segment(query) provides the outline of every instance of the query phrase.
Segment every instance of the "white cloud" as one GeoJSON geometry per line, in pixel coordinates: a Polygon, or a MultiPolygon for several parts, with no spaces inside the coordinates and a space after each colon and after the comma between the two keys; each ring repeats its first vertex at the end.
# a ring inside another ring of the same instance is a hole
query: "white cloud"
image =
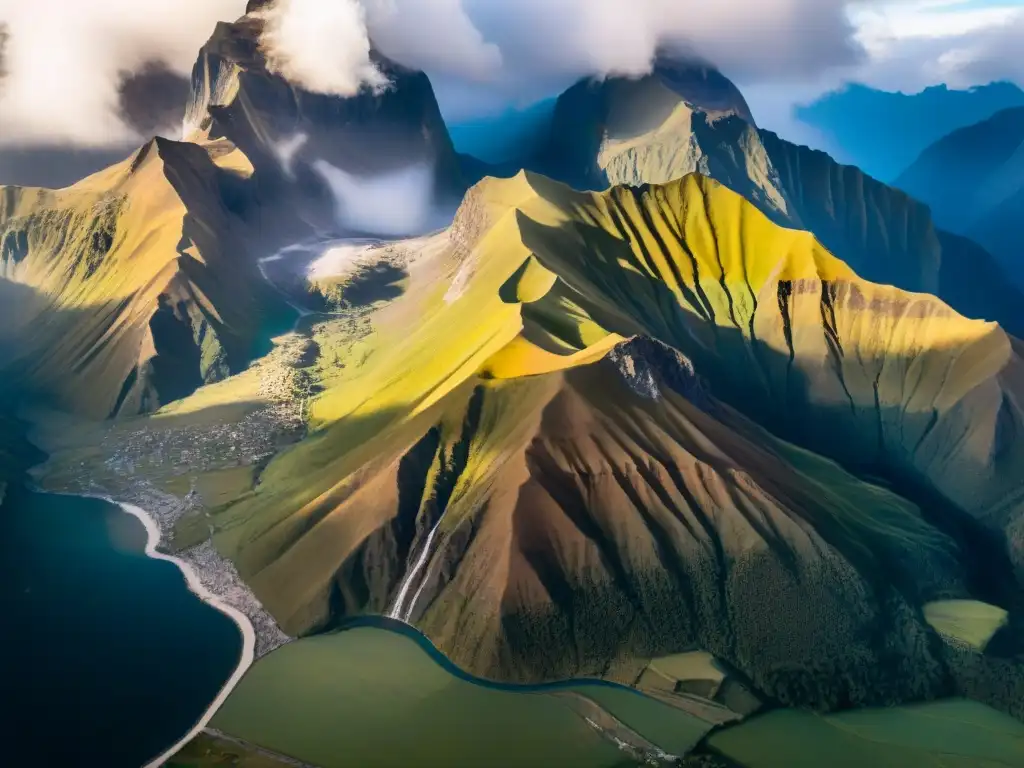
{"type": "Polygon", "coordinates": [[[940,57],[939,64],[945,78],[955,85],[963,86],[999,80],[1009,80],[1024,86],[1024,15],[1024,7],[1015,18],[1000,26],[985,29],[968,36],[940,57]]]}
{"type": "Polygon", "coordinates": [[[501,50],[493,43],[486,41],[465,11],[462,0],[363,0],[374,43],[383,51],[395,53],[408,66],[429,71],[435,75],[452,76],[471,81],[489,81],[499,76],[504,64],[501,50]]]}
{"type": "Polygon", "coordinates": [[[433,186],[434,180],[433,168],[427,164],[416,164],[391,173],[368,177],[351,174],[323,160],[314,160],[312,167],[328,185],[335,199],[337,222],[348,230],[379,236],[406,236],[419,234],[428,229],[434,210],[433,186]]]}
{"type": "Polygon", "coordinates": [[[0,0],[0,19],[10,33],[4,52],[6,76],[0,85],[0,144],[44,143],[107,146],[139,139],[118,116],[118,94],[119,72],[136,70],[149,60],[162,60],[178,74],[189,74],[199,48],[218,20],[238,17],[240,0],[178,0],[172,3],[154,3],[135,0],[99,0],[90,3],[73,0],[0,0]]]}
{"type": "Polygon", "coordinates": [[[814,129],[798,121],[793,114],[795,105],[810,102],[825,92],[839,87],[845,82],[857,82],[888,91],[918,92],[927,87],[943,83],[953,88],[966,88],[999,80],[1009,80],[1024,86],[1024,5],[1013,0],[891,0],[887,2],[859,2],[851,5],[848,16],[856,28],[855,38],[869,54],[860,63],[789,83],[739,82],[758,123],[791,139],[826,150],[842,159],[842,149],[831,145],[814,129]]]}
{"type": "MultiPolygon", "coordinates": [[[[365,84],[380,88],[384,81],[369,59],[370,41],[398,62],[427,71],[435,82],[446,115],[457,120],[497,112],[509,105],[553,94],[584,74],[642,74],[662,48],[691,52],[714,63],[744,87],[755,88],[782,101],[850,78],[882,87],[916,89],[945,79],[954,84],[1001,77],[1023,78],[1024,7],[1014,0],[867,0],[683,0],[278,0],[278,7],[268,13],[269,29],[265,42],[274,67],[313,90],[349,95],[365,84]]],[[[178,0],[172,4],[131,0],[0,0],[0,20],[11,30],[4,60],[9,74],[0,84],[0,143],[64,143],[99,147],[140,140],[120,119],[117,88],[120,72],[136,70],[150,59],[164,60],[173,72],[188,75],[198,50],[219,20],[234,20],[244,11],[244,0],[178,0]]]]}
{"type": "MultiPolygon", "coordinates": [[[[860,50],[845,12],[846,0],[641,0],[365,0],[371,9],[368,15],[369,33],[384,53],[408,65],[421,68],[445,83],[441,95],[467,93],[466,72],[489,87],[485,100],[495,105],[546,95],[582,76],[612,74],[635,75],[647,72],[660,48],[692,52],[715,63],[731,76],[759,79],[796,76],[856,61],[860,50]]],[[[446,112],[467,117],[475,106],[467,101],[441,103],[446,112]]]]}
{"type": "Polygon", "coordinates": [[[854,3],[850,9],[850,18],[857,28],[857,39],[871,52],[904,40],[918,38],[953,38],[1006,24],[1022,11],[1019,5],[1002,5],[988,4],[981,6],[959,0],[911,0],[903,3],[854,3]]]}
{"type": "MultiPolygon", "coordinates": [[[[395,60],[457,83],[482,85],[505,101],[538,95],[550,84],[562,86],[580,75],[612,73],[636,74],[647,71],[660,45],[683,46],[720,64],[727,71],[777,76],[850,62],[857,53],[843,9],[845,0],[583,0],[278,0],[277,8],[266,12],[270,24],[265,41],[274,68],[314,90],[348,95],[364,84],[380,87],[384,81],[369,60],[369,39],[395,60]]],[[[0,0],[0,17],[11,29],[6,61],[9,72],[0,95],[0,142],[64,142],[97,146],[138,139],[118,116],[117,85],[119,72],[136,69],[148,59],[163,59],[176,72],[186,75],[217,20],[233,20],[244,11],[244,0],[180,0],[171,4],[131,0],[0,0]]]]}
{"type": "Polygon", "coordinates": [[[262,42],[270,70],[312,92],[346,96],[355,95],[364,85],[380,90],[387,85],[387,78],[371,63],[364,8],[356,2],[349,0],[280,0],[259,13],[266,21],[262,42]]]}
{"type": "Polygon", "coordinates": [[[857,26],[857,38],[871,55],[861,70],[850,73],[848,77],[887,89],[918,90],[923,87],[944,82],[955,87],[964,87],[1000,79],[1024,81],[1024,55],[1019,51],[1024,42],[1024,5],[1010,0],[987,2],[975,0],[909,0],[880,4],[859,3],[851,7],[850,18],[857,26]]]}

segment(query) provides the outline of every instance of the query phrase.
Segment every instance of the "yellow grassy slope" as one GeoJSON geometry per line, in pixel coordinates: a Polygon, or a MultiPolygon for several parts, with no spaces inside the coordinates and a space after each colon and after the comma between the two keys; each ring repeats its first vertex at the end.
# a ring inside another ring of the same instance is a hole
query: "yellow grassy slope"
{"type": "MultiPolygon", "coordinates": [[[[1015,341],[994,324],[964,319],[934,297],[865,282],[824,250],[810,234],[775,227],[751,205],[714,182],[695,175],[667,185],[588,196],[541,188],[537,199],[521,207],[521,231],[536,260],[560,278],[548,295],[525,308],[526,335],[550,333],[559,307],[574,306],[603,329],[625,335],[643,333],[659,338],[689,356],[717,393],[781,435],[897,483],[923,484],[1008,537],[1009,553],[1019,570],[1023,564],[1020,468],[1024,465],[1021,441],[1021,362],[1015,341]],[[573,212],[571,221],[551,224],[551,207],[573,212]]],[[[562,340],[578,346],[569,329],[562,340]]]]}
{"type": "Polygon", "coordinates": [[[166,350],[165,379],[188,366],[193,377],[210,381],[241,365],[265,326],[269,307],[276,304],[261,281],[222,199],[218,171],[206,153],[196,146],[155,139],[125,161],[63,190],[5,188],[0,206],[0,239],[8,245],[1,258],[3,274],[31,295],[8,332],[16,374],[24,375],[35,389],[50,395],[58,406],[102,418],[115,411],[134,412],[159,407],[161,384],[152,364],[162,340],[151,328],[151,321],[162,303],[174,312],[171,322],[188,340],[186,362],[174,348],[166,350]]]}

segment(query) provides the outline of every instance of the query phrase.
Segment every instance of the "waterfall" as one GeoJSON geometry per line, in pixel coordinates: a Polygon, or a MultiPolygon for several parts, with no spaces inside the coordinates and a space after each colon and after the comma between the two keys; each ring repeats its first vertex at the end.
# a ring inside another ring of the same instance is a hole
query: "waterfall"
{"type": "Polygon", "coordinates": [[[407,573],[400,586],[399,591],[394,603],[388,612],[387,617],[403,621],[407,621],[425,585],[425,575],[407,607],[405,605],[406,599],[414,581],[419,573],[427,567],[434,539],[440,528],[441,517],[430,532],[416,561],[407,573]]]}

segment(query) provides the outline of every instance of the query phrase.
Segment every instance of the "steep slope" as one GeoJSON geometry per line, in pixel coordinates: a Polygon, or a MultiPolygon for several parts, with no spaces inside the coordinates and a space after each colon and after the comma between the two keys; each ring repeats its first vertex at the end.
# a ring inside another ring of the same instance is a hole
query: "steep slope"
{"type": "Polygon", "coordinates": [[[736,88],[719,74],[711,82],[716,83],[689,100],[674,89],[674,81],[661,69],[642,79],[611,78],[597,83],[583,80],[560,98],[548,152],[526,166],[580,189],[604,189],[617,184],[663,183],[696,171],[713,178],[749,200],[776,223],[813,232],[826,247],[866,279],[910,290],[934,293],[969,317],[998,321],[1012,333],[1024,334],[1024,294],[1016,289],[990,254],[972,242],[937,231],[926,207],[853,167],[840,165],[825,153],[794,145],[767,131],[757,131],[736,88]],[[706,111],[698,106],[703,102],[712,104],[706,111]]]}
{"type": "Polygon", "coordinates": [[[269,230],[276,208],[279,220],[283,215],[304,217],[313,225],[332,229],[341,202],[331,187],[351,186],[368,177],[386,176],[417,167],[426,175],[424,195],[434,193],[438,207],[455,206],[464,189],[454,149],[426,74],[401,67],[374,52],[371,58],[391,84],[380,92],[367,88],[351,98],[311,92],[270,71],[262,40],[267,2],[250,2],[246,15],[233,24],[221,23],[201,50],[192,75],[192,93],[185,117],[185,138],[214,148],[215,154],[236,158],[239,151],[244,157],[237,163],[251,178],[256,194],[247,204],[254,223],[269,230]]]}
{"type": "Polygon", "coordinates": [[[855,165],[874,178],[891,183],[931,144],[953,131],[982,121],[1003,109],[1024,106],[1024,91],[1010,82],[997,82],[965,90],[953,90],[944,85],[930,87],[916,94],[882,91],[858,84],[849,85],[797,110],[797,117],[830,137],[841,151],[845,161],[855,165]]]}
{"type": "Polygon", "coordinates": [[[1024,313],[1021,309],[1024,295],[1015,287],[998,261],[977,243],[938,229],[927,207],[901,191],[878,182],[855,167],[838,164],[825,153],[784,141],[771,132],[761,131],[761,139],[801,225],[814,233],[823,244],[867,279],[892,284],[906,290],[933,293],[969,317],[996,321],[1013,334],[1024,335],[1024,313]]]}
{"type": "Polygon", "coordinates": [[[651,657],[702,649],[725,661],[778,701],[823,707],[924,698],[953,691],[941,644],[917,608],[928,601],[971,597],[1011,607],[1020,597],[1010,558],[1022,575],[1021,507],[1015,490],[1023,457],[1010,437],[1019,425],[1020,362],[1010,339],[995,326],[961,318],[936,299],[864,282],[807,234],[774,225],[749,203],[715,182],[695,175],[664,185],[584,194],[529,173],[505,181],[487,180],[472,189],[429,272],[435,283],[412,286],[377,332],[379,348],[357,376],[322,394],[311,406],[312,436],[273,460],[252,492],[214,512],[215,541],[289,632],[319,631],[362,611],[383,612],[415,622],[458,664],[480,675],[530,681],[580,674],[633,680],[651,657]],[[780,439],[748,418],[901,489],[905,495],[858,478],[828,459],[780,439]],[[421,318],[411,333],[403,318],[421,318]]]}
{"type": "Polygon", "coordinates": [[[223,202],[225,177],[202,148],[156,138],[123,162],[60,191],[12,187],[0,189],[0,276],[10,298],[4,313],[9,319],[0,332],[0,350],[6,349],[5,377],[58,406],[95,417],[150,410],[242,368],[254,354],[270,323],[282,321],[288,311],[262,281],[231,214],[223,202]]]}
{"type": "Polygon", "coordinates": [[[928,205],[936,222],[948,230],[973,239],[990,250],[1019,282],[1021,240],[1024,233],[1021,223],[1024,212],[1024,106],[1001,111],[984,121],[955,131],[927,148],[913,164],[896,180],[895,185],[928,205]]]}
{"type": "Polygon", "coordinates": [[[650,75],[639,78],[614,78],[580,81],[557,100],[547,145],[523,166],[581,189],[603,189],[616,184],[663,183],[695,171],[714,176],[751,199],[757,199],[766,210],[786,215],[786,201],[775,194],[771,166],[759,149],[753,117],[739,90],[718,71],[697,65],[661,60],[650,75]]]}

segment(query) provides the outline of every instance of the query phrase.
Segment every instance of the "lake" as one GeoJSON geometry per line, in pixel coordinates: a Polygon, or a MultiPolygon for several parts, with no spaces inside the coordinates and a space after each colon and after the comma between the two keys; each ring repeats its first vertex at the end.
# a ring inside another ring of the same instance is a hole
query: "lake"
{"type": "Polygon", "coordinates": [[[0,598],[3,614],[0,678],[3,682],[5,711],[0,723],[2,765],[47,766],[103,765],[107,768],[137,768],[163,752],[191,729],[237,666],[242,646],[241,632],[230,618],[199,600],[188,588],[181,572],[174,564],[145,556],[147,535],[141,522],[105,501],[35,493],[14,487],[0,508],[0,598]]]}

